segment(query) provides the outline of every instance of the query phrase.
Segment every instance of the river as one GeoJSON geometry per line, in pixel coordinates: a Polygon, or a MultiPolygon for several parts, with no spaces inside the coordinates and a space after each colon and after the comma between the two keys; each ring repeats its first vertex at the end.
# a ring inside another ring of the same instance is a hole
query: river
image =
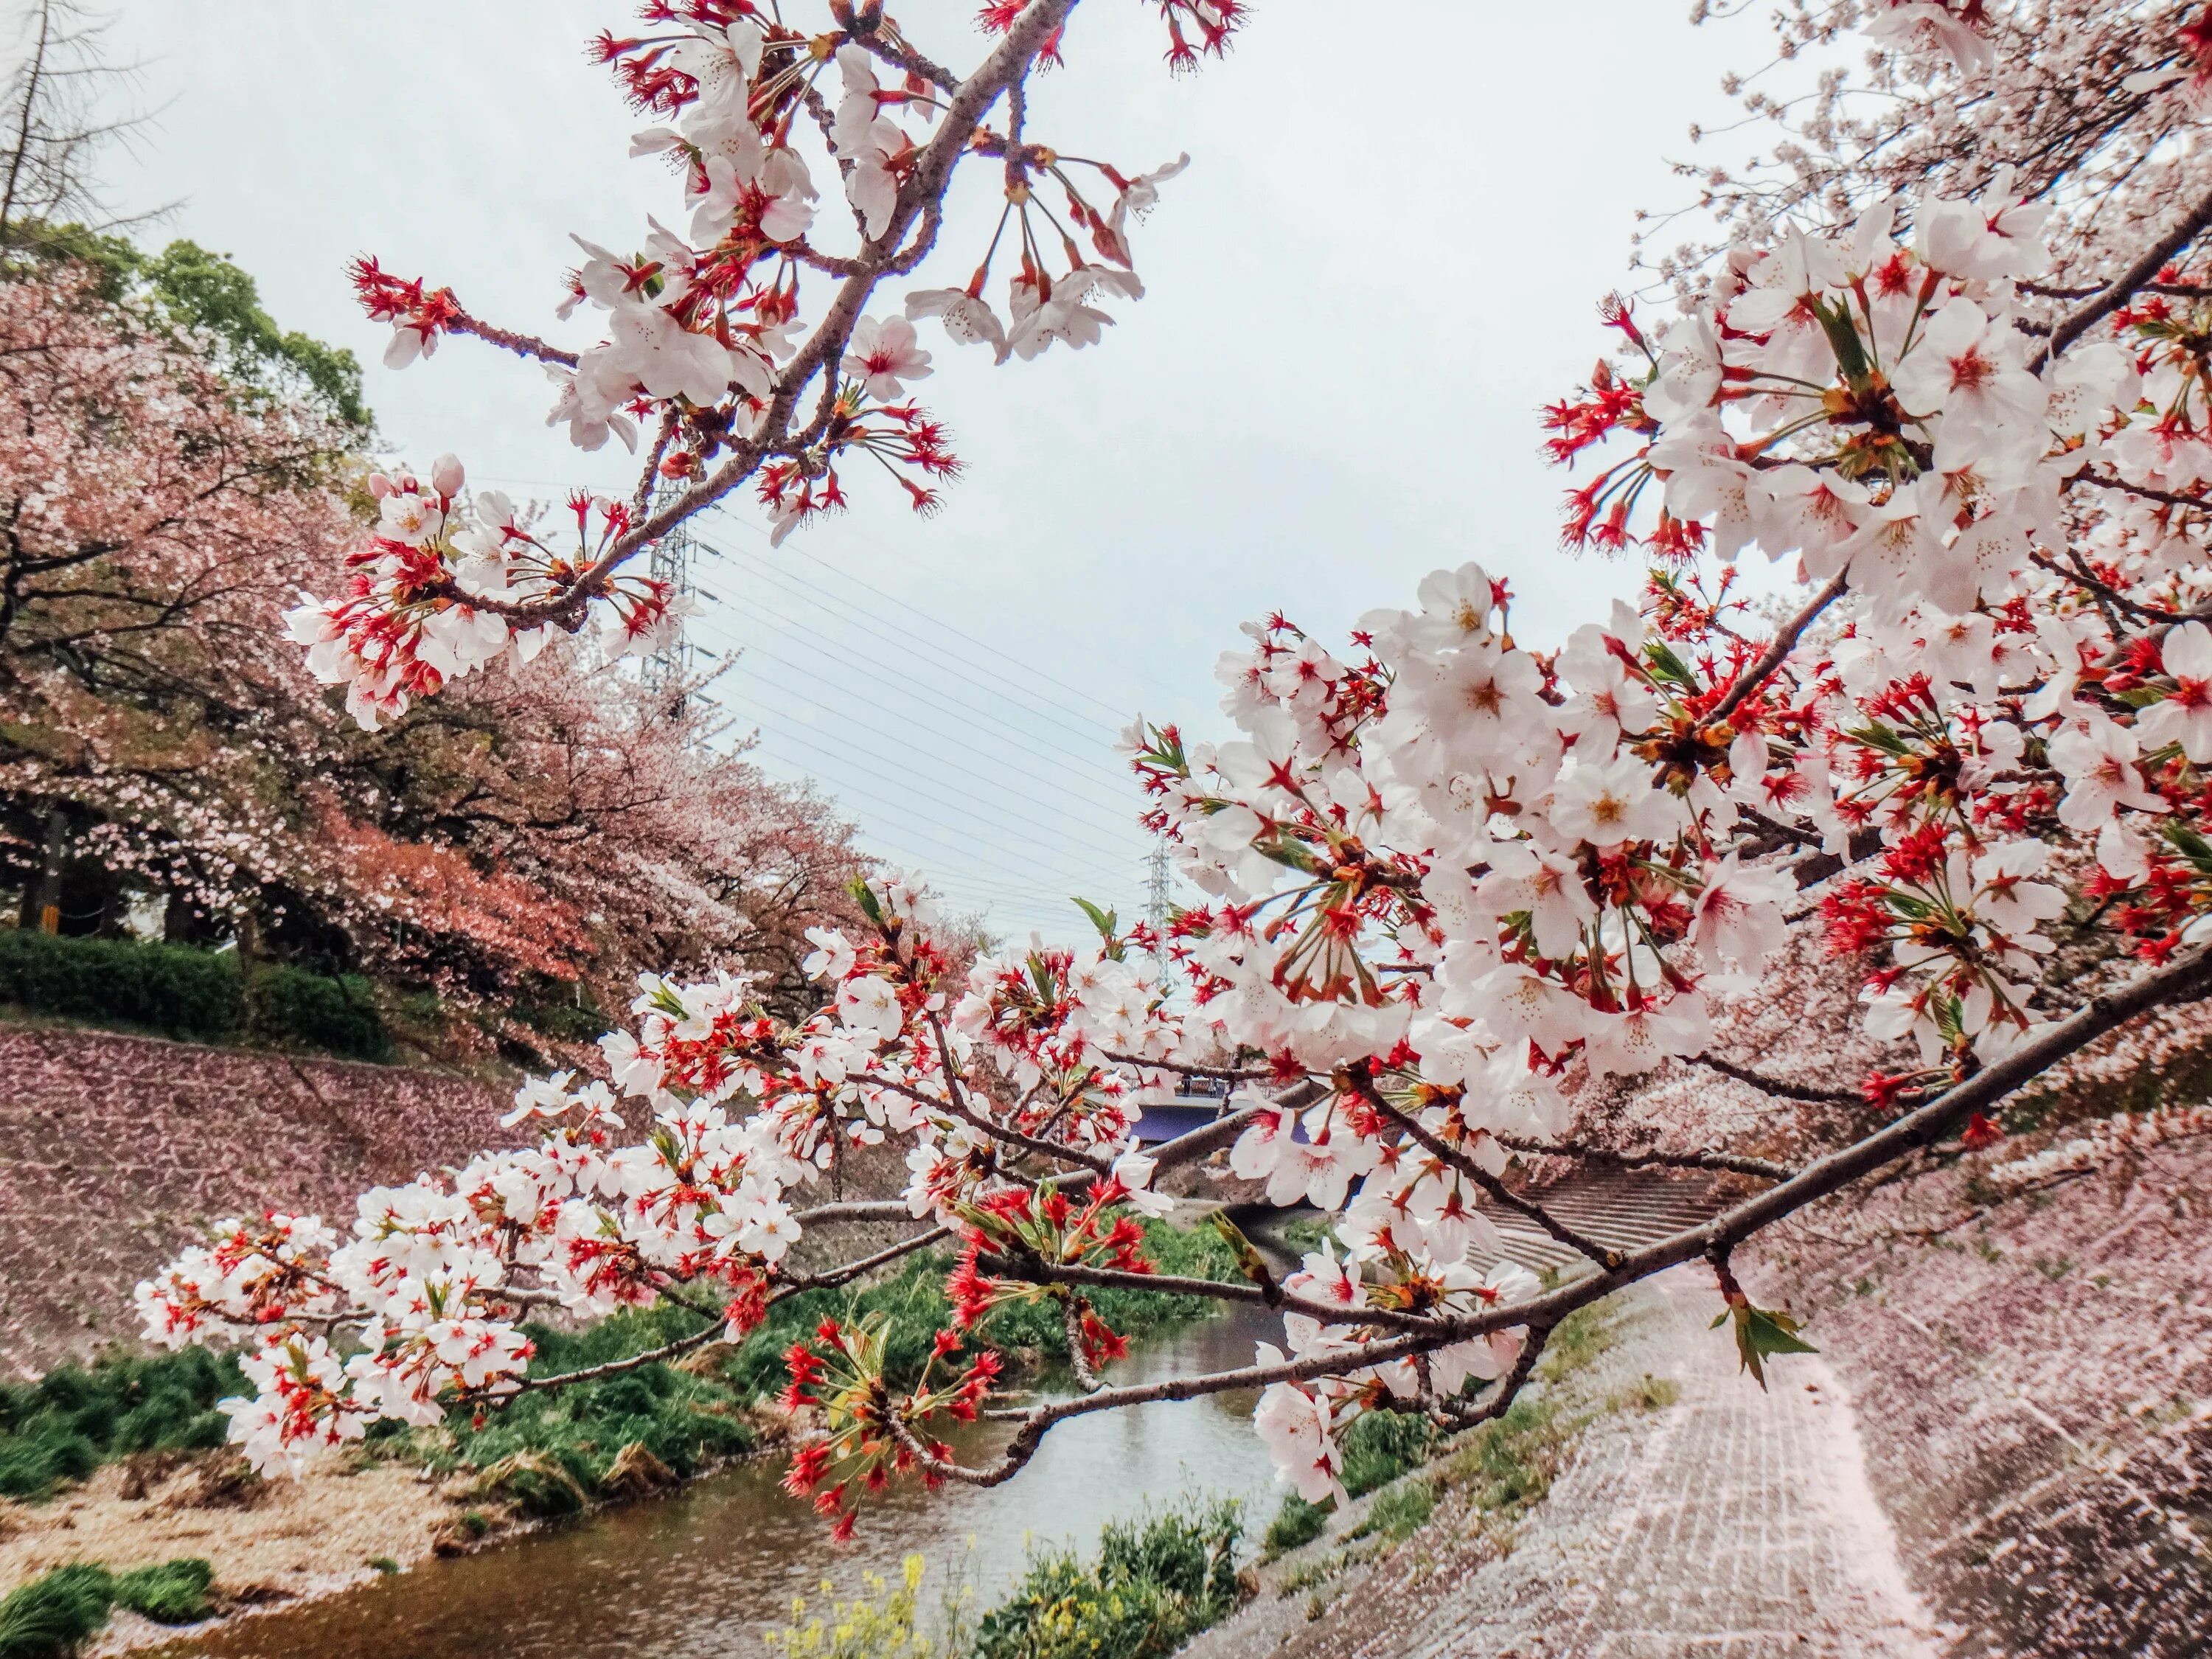
{"type": "MultiPolygon", "coordinates": [[[[829,1544],[826,1523],[779,1489],[782,1458],[752,1459],[673,1493],[530,1534],[459,1559],[437,1561],[311,1603],[240,1620],[162,1652],[224,1659],[766,1659],[762,1629],[784,1621],[795,1595],[813,1600],[824,1577],[849,1595],[865,1569],[895,1572],[905,1554],[920,1552],[931,1565],[921,1597],[928,1608],[956,1571],[974,1589],[974,1611],[988,1608],[1018,1576],[1031,1543],[1093,1544],[1103,1524],[1194,1493],[1244,1498],[1249,1527],[1263,1528],[1273,1512],[1273,1471],[1249,1425],[1253,1395],[1236,1393],[1189,1402],[1164,1402],[1073,1419],[1051,1431],[1035,1460],[1007,1484],[989,1492],[951,1486],[932,1495],[905,1481],[864,1506],[856,1539],[841,1550],[829,1544]]],[[[1250,1364],[1255,1340],[1279,1339],[1279,1324],[1261,1310],[1241,1308],[1140,1344],[1112,1372],[1116,1383],[1250,1364]]],[[[983,1461],[1006,1436],[1002,1425],[971,1429],[960,1445],[965,1461],[983,1461]]]]}

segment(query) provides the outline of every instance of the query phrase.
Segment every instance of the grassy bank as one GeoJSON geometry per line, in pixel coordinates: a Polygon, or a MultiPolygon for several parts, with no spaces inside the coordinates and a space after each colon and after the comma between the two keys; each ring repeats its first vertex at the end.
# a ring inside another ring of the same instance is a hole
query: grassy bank
{"type": "Polygon", "coordinates": [[[198,1349],[171,1355],[111,1359],[88,1368],[62,1366],[33,1384],[0,1384],[0,1497],[36,1502],[70,1482],[82,1480],[101,1464],[137,1454],[210,1448],[222,1445],[228,1421],[214,1407],[217,1400],[245,1391],[245,1378],[232,1358],[198,1349]]]}
{"type": "MultiPolygon", "coordinates": [[[[1593,1417],[1563,1407],[1559,1384],[1583,1370],[1611,1345],[1608,1315],[1602,1304],[1572,1313],[1553,1331],[1535,1374],[1544,1387],[1522,1395],[1498,1419],[1462,1435],[1443,1435],[1423,1416],[1383,1410],[1364,1413],[1343,1436],[1343,1485],[1352,1499],[1364,1497],[1425,1468],[1429,1472],[1385,1493],[1346,1536],[1347,1544],[1370,1538],[1396,1542],[1427,1522],[1441,1497],[1464,1491],[1479,1518],[1506,1525],[1544,1497],[1567,1446],[1593,1417]]],[[[1287,1496],[1264,1536],[1264,1553],[1270,1560],[1317,1539],[1326,1530],[1336,1503],[1310,1504],[1293,1494],[1287,1496]]],[[[1669,1402],[1657,1401],[1608,1402],[1651,1407],[1669,1402]]],[[[1672,1384],[1650,1382],[1652,1389],[1672,1389],[1672,1384]]]]}
{"type": "Polygon", "coordinates": [[[1234,1611],[1247,1591],[1236,1559],[1243,1535],[1240,1510],[1235,1503],[1198,1501],[1105,1528],[1097,1551],[1049,1550],[1030,1554],[1024,1573],[1003,1600],[979,1620],[971,1618],[965,1589],[957,1577],[943,1592],[935,1621],[923,1619],[919,1596],[926,1573],[921,1556],[908,1557],[900,1583],[866,1574],[859,1595],[815,1612],[804,1598],[793,1603],[792,1623],[766,1636],[776,1659],[1162,1659],[1234,1611]]]}
{"type": "Polygon", "coordinates": [[[66,1659],[107,1624],[115,1607],[127,1608],[161,1624],[180,1625],[200,1621],[214,1612],[211,1566],[204,1559],[183,1558],[118,1575],[97,1564],[76,1564],[55,1569],[0,1597],[0,1659],[66,1659]]]}

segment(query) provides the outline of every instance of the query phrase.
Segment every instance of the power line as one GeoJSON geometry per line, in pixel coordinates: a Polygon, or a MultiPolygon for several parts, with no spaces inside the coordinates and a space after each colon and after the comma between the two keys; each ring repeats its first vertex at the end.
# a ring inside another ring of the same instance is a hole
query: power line
{"type": "MultiPolygon", "coordinates": [[[[904,679],[871,659],[853,654],[842,643],[756,600],[747,609],[781,624],[787,629],[819,641],[826,655],[872,678],[902,696],[921,697],[955,720],[976,719],[996,727],[1018,745],[1040,759],[1084,768],[1105,782],[1121,784],[1127,778],[1072,750],[1048,751],[1031,747],[1026,740],[1036,736],[989,709],[966,703],[950,702],[904,679]]],[[[724,635],[747,648],[805,672],[805,665],[791,664],[762,647],[747,645],[733,630],[724,635]]]]}
{"type": "MultiPolygon", "coordinates": [[[[785,742],[803,745],[811,743],[831,746],[864,767],[875,763],[912,779],[914,785],[931,793],[939,804],[957,811],[966,811],[970,804],[936,793],[936,781],[909,769],[894,758],[845,738],[817,732],[803,736],[787,729],[779,733],[785,742]]],[[[1109,858],[1121,858],[1127,850],[1069,834],[1065,827],[1003,808],[994,809],[1001,817],[1017,818],[1045,834],[1109,858]]],[[[732,692],[732,699],[757,709],[765,706],[742,693],[732,692]]],[[[775,732],[756,716],[753,722],[763,730],[775,732]]],[[[1004,787],[987,781],[987,787],[1004,787]]]]}
{"type": "MultiPolygon", "coordinates": [[[[865,662],[832,653],[833,658],[902,696],[934,704],[957,720],[964,718],[957,709],[946,708],[915,686],[902,684],[865,662]]],[[[741,668],[743,655],[752,654],[829,686],[838,684],[802,663],[795,662],[765,646],[726,637],[728,643],[735,646],[741,668]]],[[[1069,757],[1036,747],[1023,739],[1018,730],[1000,723],[1004,744],[1056,768],[1067,764],[1069,757]]],[[[1127,782],[1102,769],[1094,769],[1095,775],[1087,779],[1066,779],[1071,782],[1080,781],[1094,792],[1103,786],[1127,782]]],[[[1110,794],[1098,796],[1102,803],[1113,799],[1110,794]]]]}
{"type": "MultiPolygon", "coordinates": [[[[1008,855],[1026,858],[1034,857],[1041,849],[1036,847],[1017,848],[966,827],[933,819],[942,827],[969,836],[973,842],[1008,855]]],[[[864,795],[872,793],[869,785],[824,771],[822,775],[845,788],[860,790],[864,795]]],[[[1118,862],[1128,856],[1125,851],[1092,844],[1085,850],[1118,862]]],[[[1101,867],[1076,863],[1062,865],[1063,868],[1097,873],[1101,867]]],[[[795,740],[787,732],[778,732],[775,728],[764,726],[761,728],[788,743],[795,740]]],[[[864,769],[871,764],[870,757],[863,754],[852,756],[864,769]]],[[[938,804],[950,805],[955,811],[962,810],[959,804],[940,800],[938,804]]],[[[793,764],[811,765],[811,760],[795,757],[793,764]]],[[[838,741],[837,746],[842,750],[848,746],[838,741]]],[[[1050,831],[1055,836],[1060,832],[1050,831]]]]}
{"type": "MultiPolygon", "coordinates": [[[[878,617],[866,608],[750,554],[731,551],[702,541],[698,544],[709,553],[726,559],[740,560],[778,586],[803,588],[845,610],[866,629],[909,652],[925,648],[940,658],[955,675],[991,695],[1000,695],[969,671],[974,665],[909,631],[902,635],[894,631],[895,623],[880,628],[872,625],[878,617]]],[[[1121,726],[1042,696],[1012,678],[978,668],[977,672],[1037,702],[1036,713],[1052,723],[1086,741],[1095,741],[1097,732],[1117,737],[1121,726]],[[1086,723],[1092,730],[1083,732],[1046,713],[1050,708],[1086,723]]]]}
{"type": "MultiPolygon", "coordinates": [[[[1044,680],[1106,711],[1116,722],[1126,718],[1127,711],[1027,663],[946,622],[916,607],[860,577],[837,568],[803,544],[794,544],[793,550],[830,573],[906,609],[914,615],[982,650],[998,654],[1044,680]]],[[[760,533],[755,527],[724,511],[723,517],[760,533]]]]}

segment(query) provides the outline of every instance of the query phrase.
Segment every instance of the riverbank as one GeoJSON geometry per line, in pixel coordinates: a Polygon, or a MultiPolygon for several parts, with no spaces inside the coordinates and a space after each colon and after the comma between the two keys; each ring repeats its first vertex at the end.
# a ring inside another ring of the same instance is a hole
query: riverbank
{"type": "MultiPolygon", "coordinates": [[[[94,1561],[121,1572],[183,1557],[205,1559],[216,1568],[215,1603],[227,1615],[323,1596],[378,1576],[380,1561],[394,1570],[429,1559],[444,1539],[463,1532],[461,1516],[471,1511],[463,1482],[385,1462],[328,1470],[299,1481],[241,1484],[222,1454],[200,1454],[149,1480],[144,1468],[110,1464],[79,1486],[43,1504],[0,1506],[0,1588],[14,1589],[58,1567],[94,1561]]],[[[173,1640],[179,1632],[120,1610],[89,1652],[118,1652],[173,1640]]]]}
{"type": "Polygon", "coordinates": [[[2205,1224],[2205,1194],[2212,1188],[2212,1141],[2197,1138],[2122,1157],[2048,1190],[1996,1202],[1988,1165],[2025,1154],[2013,1145],[1878,1190],[1844,1213],[1815,1212],[1782,1231],[1763,1250],[1820,1347],[1862,1403],[1871,1480],[1905,1540],[1920,1589],[1959,1636],[1959,1654],[2033,1659],[2177,1659],[2202,1653],[2212,1612],[2212,1503],[2205,1472],[2212,1460],[2212,1231],[2205,1224]]]}

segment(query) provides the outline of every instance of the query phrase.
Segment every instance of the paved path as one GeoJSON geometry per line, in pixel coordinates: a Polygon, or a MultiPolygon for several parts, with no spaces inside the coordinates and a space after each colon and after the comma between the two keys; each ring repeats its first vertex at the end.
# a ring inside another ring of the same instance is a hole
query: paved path
{"type": "MultiPolygon", "coordinates": [[[[1566,1386],[1571,1412],[1597,1409],[1546,1499],[1528,1512],[1503,1557],[1448,1503],[1430,1525],[1379,1560],[1316,1576],[1333,1551],[1324,1541],[1271,1571],[1271,1588],[1232,1621],[1200,1638],[1184,1659],[1935,1659],[1946,1644],[1905,1581],[1892,1531],[1869,1487],[1850,1402],[1819,1356],[1787,1357],[1769,1365],[1769,1394],[1740,1372],[1729,1334],[1709,1328],[1721,1304],[1706,1268],[1682,1267],[1613,1297],[1611,1345],[1566,1386]],[[1672,1381],[1679,1398],[1658,1410],[1602,1408],[1650,1377],[1672,1381]]],[[[1705,1182],[1668,1182],[1624,1172],[1582,1177],[1545,1195],[1553,1212],[1604,1243],[1634,1248],[1705,1218],[1723,1203],[1705,1182]]],[[[1588,1270],[1582,1259],[1530,1223],[1496,1215],[1513,1259],[1569,1277],[1588,1270]]]]}
{"type": "Polygon", "coordinates": [[[1718,1301],[1700,1270],[1683,1267],[1632,1292],[1615,1346],[1598,1362],[1616,1384],[1647,1375],[1674,1379],[1682,1391],[1674,1407],[1650,1414],[1615,1415],[1592,1427],[1569,1469],[1522,1528],[1512,1554],[1465,1574],[1391,1646],[1409,1659],[1920,1659],[1940,1648],[1898,1565],[1895,1540],[1868,1486],[1850,1407],[1820,1358],[1790,1358],[1770,1365],[1771,1394],[1739,1375],[1728,1334],[1707,1328],[1718,1301]]]}

